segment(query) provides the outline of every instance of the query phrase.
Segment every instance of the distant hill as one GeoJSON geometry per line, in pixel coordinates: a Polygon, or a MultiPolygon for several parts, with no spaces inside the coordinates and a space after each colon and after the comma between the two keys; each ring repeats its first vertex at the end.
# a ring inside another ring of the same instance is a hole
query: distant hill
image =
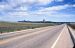
{"type": "Polygon", "coordinates": [[[20,22],[31,23],[54,23],[65,24],[63,23],[71,24],[75,24],[75,22],[58,22],[48,21],[42,20],[44,21],[27,21],[23,20],[25,21],[17,21],[20,22]]]}

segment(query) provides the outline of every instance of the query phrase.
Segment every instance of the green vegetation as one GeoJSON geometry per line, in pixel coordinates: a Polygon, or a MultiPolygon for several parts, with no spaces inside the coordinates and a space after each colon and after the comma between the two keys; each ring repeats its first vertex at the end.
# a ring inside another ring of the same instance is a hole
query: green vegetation
{"type": "Polygon", "coordinates": [[[9,32],[22,30],[27,29],[31,29],[41,27],[49,26],[56,25],[52,23],[18,23],[6,22],[0,22],[0,33],[9,32]]]}

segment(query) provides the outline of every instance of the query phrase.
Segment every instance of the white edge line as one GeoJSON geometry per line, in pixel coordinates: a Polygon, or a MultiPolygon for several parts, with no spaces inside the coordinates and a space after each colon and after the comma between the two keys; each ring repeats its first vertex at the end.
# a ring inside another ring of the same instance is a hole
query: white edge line
{"type": "Polygon", "coordinates": [[[63,29],[57,39],[53,44],[51,47],[52,48],[54,48],[56,44],[60,38],[63,32],[64,28],[63,29]]]}

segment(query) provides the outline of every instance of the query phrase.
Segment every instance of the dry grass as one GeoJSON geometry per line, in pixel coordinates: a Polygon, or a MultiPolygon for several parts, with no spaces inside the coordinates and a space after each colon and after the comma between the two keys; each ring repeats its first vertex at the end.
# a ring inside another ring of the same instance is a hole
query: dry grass
{"type": "Polygon", "coordinates": [[[19,30],[30,29],[41,27],[50,26],[55,25],[51,23],[16,23],[4,22],[0,22],[0,33],[9,32],[15,31],[19,30]]]}
{"type": "Polygon", "coordinates": [[[71,24],[68,25],[74,29],[75,29],[75,23],[71,24]]]}

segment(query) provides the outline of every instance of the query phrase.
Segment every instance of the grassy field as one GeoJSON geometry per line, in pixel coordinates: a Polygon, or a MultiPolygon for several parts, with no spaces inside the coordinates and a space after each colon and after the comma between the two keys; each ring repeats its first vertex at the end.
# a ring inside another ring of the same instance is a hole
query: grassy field
{"type": "Polygon", "coordinates": [[[55,24],[51,23],[18,23],[6,22],[0,22],[0,33],[9,32],[17,31],[27,29],[32,29],[40,27],[51,26],[55,24]]]}
{"type": "Polygon", "coordinates": [[[75,23],[72,23],[68,25],[74,29],[75,29],[75,23]]]}

